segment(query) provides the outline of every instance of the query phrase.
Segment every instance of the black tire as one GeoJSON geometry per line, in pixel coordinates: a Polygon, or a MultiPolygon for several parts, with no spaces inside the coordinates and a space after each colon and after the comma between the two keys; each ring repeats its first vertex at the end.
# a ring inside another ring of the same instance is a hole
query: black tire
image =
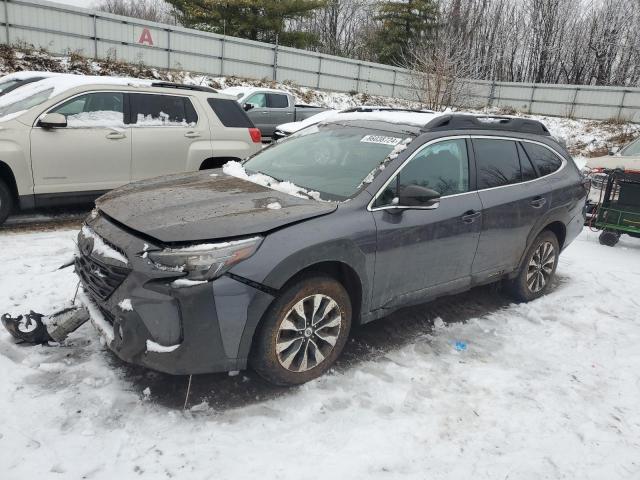
{"type": "Polygon", "coordinates": [[[620,236],[618,233],[606,230],[601,232],[599,236],[599,243],[606,246],[613,247],[618,243],[620,236]]]}
{"type": "Polygon", "coordinates": [[[545,294],[553,280],[558,262],[560,249],[557,238],[553,232],[546,230],[538,235],[532,243],[528,250],[523,263],[516,277],[507,282],[507,287],[510,293],[519,301],[526,302],[536,299],[545,294]],[[548,250],[550,246],[552,250],[548,250]]]}
{"type": "Polygon", "coordinates": [[[256,372],[267,381],[276,385],[287,386],[302,384],[320,376],[328,370],[339,356],[348,338],[352,317],[352,308],[350,298],[342,284],[330,277],[322,275],[315,275],[302,278],[283,291],[266,312],[261,325],[255,336],[249,363],[256,372]],[[296,306],[301,307],[304,317],[293,310],[296,306]],[[322,312],[322,316],[318,319],[318,312],[322,312]]]}
{"type": "Polygon", "coordinates": [[[14,198],[13,193],[8,185],[4,181],[0,180],[0,224],[1,226],[12,212],[14,207],[15,202],[14,198]]]}

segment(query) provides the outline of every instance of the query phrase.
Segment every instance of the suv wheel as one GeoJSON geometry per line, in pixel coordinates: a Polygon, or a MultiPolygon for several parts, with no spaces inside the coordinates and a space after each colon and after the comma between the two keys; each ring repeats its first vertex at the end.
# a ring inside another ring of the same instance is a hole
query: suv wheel
{"type": "Polygon", "coordinates": [[[599,236],[599,243],[606,246],[613,247],[618,243],[620,236],[618,233],[604,230],[599,236]]]}
{"type": "Polygon", "coordinates": [[[525,261],[516,278],[508,282],[509,289],[516,298],[521,301],[527,302],[542,296],[548,289],[555,274],[559,257],[559,245],[556,237],[552,232],[545,230],[538,235],[529,249],[525,258],[525,261]]]}
{"type": "Polygon", "coordinates": [[[0,225],[4,223],[4,222],[12,211],[14,206],[14,200],[12,192],[8,185],[4,181],[0,180],[0,225]]]}
{"type": "Polygon", "coordinates": [[[305,278],[285,290],[275,301],[266,313],[260,330],[255,338],[250,363],[260,376],[272,383],[279,385],[292,385],[301,384],[316,378],[326,372],[339,356],[347,340],[351,324],[352,309],[349,295],[341,284],[332,278],[324,276],[315,276],[305,278]]]}

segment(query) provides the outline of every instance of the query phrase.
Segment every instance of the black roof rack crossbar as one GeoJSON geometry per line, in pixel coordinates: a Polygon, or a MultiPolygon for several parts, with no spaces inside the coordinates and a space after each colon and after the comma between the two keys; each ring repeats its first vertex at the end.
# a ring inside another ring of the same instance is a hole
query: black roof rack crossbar
{"type": "Polygon", "coordinates": [[[512,117],[484,115],[454,114],[449,114],[435,118],[424,126],[422,131],[463,130],[473,129],[478,130],[495,130],[551,136],[545,125],[538,121],[529,119],[512,117]]]}
{"type": "Polygon", "coordinates": [[[213,93],[218,93],[215,89],[209,87],[196,85],[190,85],[171,82],[159,81],[151,84],[152,87],[171,88],[182,89],[186,90],[199,91],[213,93]]]}

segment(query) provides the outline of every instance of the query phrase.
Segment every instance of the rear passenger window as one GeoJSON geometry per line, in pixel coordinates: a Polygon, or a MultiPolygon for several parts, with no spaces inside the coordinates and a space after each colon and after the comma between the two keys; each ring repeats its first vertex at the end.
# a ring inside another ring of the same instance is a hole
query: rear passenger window
{"type": "Polygon", "coordinates": [[[552,173],[559,169],[562,163],[562,159],[549,149],[537,144],[527,142],[523,142],[522,144],[528,156],[537,169],[541,177],[552,173]]]}
{"type": "Polygon", "coordinates": [[[517,183],[521,181],[521,171],[516,142],[508,140],[480,139],[473,139],[473,146],[476,160],[478,189],[485,189],[517,183]]]}
{"type": "Polygon", "coordinates": [[[143,126],[186,126],[197,123],[197,114],[190,100],[186,97],[169,95],[141,94],[131,94],[131,122],[143,126]]]}
{"type": "Polygon", "coordinates": [[[521,144],[518,144],[518,150],[522,175],[522,181],[528,181],[537,178],[536,172],[530,160],[524,150],[521,144]]]}
{"type": "Polygon", "coordinates": [[[246,128],[253,128],[254,126],[252,122],[245,112],[236,101],[232,100],[216,98],[208,98],[207,100],[216,115],[225,127],[246,128]]]}
{"type": "Polygon", "coordinates": [[[274,108],[288,108],[288,97],[285,95],[268,93],[268,99],[269,107],[274,108]]]}

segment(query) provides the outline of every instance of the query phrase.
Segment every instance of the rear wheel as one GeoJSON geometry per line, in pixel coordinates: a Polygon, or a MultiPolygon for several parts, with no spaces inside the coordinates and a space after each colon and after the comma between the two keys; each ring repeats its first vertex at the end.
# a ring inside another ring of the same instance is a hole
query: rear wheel
{"type": "Polygon", "coordinates": [[[514,297],[521,301],[527,302],[542,296],[548,289],[555,274],[559,257],[559,246],[557,238],[554,233],[546,230],[538,235],[527,252],[524,263],[516,277],[508,282],[507,286],[514,297]]]}
{"type": "Polygon", "coordinates": [[[12,211],[14,207],[14,199],[13,194],[10,188],[4,181],[0,180],[0,225],[4,223],[4,222],[12,211]]]}
{"type": "Polygon", "coordinates": [[[332,278],[324,276],[305,277],[288,288],[277,299],[266,313],[261,327],[254,341],[250,364],[265,380],[278,385],[294,385],[304,383],[320,376],[331,367],[340,354],[347,340],[351,324],[352,309],[349,295],[341,284],[332,278]]]}
{"type": "Polygon", "coordinates": [[[602,231],[599,237],[599,243],[606,246],[613,247],[618,243],[620,236],[618,233],[610,231],[602,231]]]}

